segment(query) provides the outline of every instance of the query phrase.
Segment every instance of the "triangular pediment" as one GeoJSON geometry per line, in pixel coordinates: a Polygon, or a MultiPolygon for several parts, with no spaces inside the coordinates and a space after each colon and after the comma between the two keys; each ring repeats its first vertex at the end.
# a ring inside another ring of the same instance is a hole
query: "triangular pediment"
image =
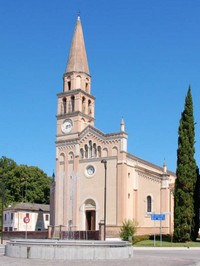
{"type": "Polygon", "coordinates": [[[82,143],[88,140],[92,140],[93,139],[97,140],[102,143],[115,141],[120,139],[123,133],[122,132],[106,134],[101,131],[98,129],[90,125],[88,125],[79,135],[80,144],[82,141],[82,143]]]}
{"type": "Polygon", "coordinates": [[[105,134],[101,131],[94,127],[90,125],[88,125],[79,135],[80,139],[85,137],[85,136],[89,134],[89,135],[94,134],[95,136],[99,136],[100,138],[104,138],[105,136],[105,134]]]}

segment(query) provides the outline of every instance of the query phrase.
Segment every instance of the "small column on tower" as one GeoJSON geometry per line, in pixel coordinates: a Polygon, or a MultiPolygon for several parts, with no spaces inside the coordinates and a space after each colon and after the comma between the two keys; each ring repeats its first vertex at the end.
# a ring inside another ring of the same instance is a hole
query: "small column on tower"
{"type": "Polygon", "coordinates": [[[127,134],[125,132],[125,125],[123,116],[121,122],[120,126],[121,136],[122,134],[121,143],[121,152],[124,151],[122,152],[127,152],[127,134]]]}
{"type": "Polygon", "coordinates": [[[125,125],[123,116],[121,122],[120,126],[120,130],[121,132],[125,132],[125,125]]]}

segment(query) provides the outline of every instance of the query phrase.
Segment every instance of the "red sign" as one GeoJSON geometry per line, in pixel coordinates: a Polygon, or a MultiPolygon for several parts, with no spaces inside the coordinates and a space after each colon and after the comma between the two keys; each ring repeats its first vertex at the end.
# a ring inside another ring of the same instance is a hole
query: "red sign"
{"type": "Polygon", "coordinates": [[[23,221],[25,222],[23,223],[29,223],[30,221],[31,220],[27,217],[24,217],[23,221]]]}

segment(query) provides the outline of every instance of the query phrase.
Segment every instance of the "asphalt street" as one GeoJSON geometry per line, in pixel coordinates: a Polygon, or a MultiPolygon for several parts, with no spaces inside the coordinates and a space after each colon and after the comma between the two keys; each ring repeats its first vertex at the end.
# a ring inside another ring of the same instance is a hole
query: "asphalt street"
{"type": "Polygon", "coordinates": [[[134,255],[132,259],[116,260],[77,260],[73,261],[61,260],[51,260],[29,259],[25,259],[6,257],[3,253],[1,248],[0,251],[0,265],[5,266],[29,266],[33,265],[38,266],[46,265],[51,266],[95,266],[123,266],[161,266],[159,265],[166,266],[200,266],[200,248],[182,248],[178,249],[170,248],[171,249],[165,248],[134,248],[134,255]]]}

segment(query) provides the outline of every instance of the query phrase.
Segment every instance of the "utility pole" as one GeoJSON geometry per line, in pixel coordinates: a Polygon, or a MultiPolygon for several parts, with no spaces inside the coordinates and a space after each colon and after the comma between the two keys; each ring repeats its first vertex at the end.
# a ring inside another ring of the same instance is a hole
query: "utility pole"
{"type": "Polygon", "coordinates": [[[1,221],[1,229],[2,227],[1,234],[1,244],[3,244],[3,216],[4,202],[4,178],[2,175],[2,182],[1,186],[2,184],[1,188],[2,200],[2,206],[1,221]]]}
{"type": "Polygon", "coordinates": [[[100,162],[104,164],[105,174],[104,190],[104,242],[106,239],[106,204],[107,206],[106,202],[106,198],[107,182],[107,161],[104,159],[100,162]]]}

